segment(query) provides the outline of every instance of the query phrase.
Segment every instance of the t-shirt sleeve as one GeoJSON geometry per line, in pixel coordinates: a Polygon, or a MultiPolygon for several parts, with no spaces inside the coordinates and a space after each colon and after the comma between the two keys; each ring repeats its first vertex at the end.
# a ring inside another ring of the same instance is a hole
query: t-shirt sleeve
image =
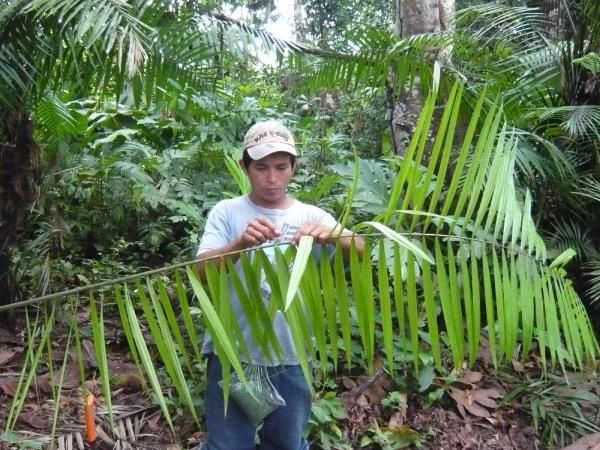
{"type": "Polygon", "coordinates": [[[230,224],[231,222],[227,217],[227,207],[222,203],[218,203],[208,214],[207,220],[197,253],[197,256],[206,251],[220,248],[226,245],[232,240],[230,224]]]}
{"type": "MultiPolygon", "coordinates": [[[[314,218],[314,222],[322,224],[327,226],[333,228],[339,225],[339,222],[329,213],[317,207],[313,207],[315,212],[316,217],[314,218]]],[[[344,232],[350,233],[350,230],[344,228],[344,232]]]]}
{"type": "MultiPolygon", "coordinates": [[[[340,225],[338,221],[329,213],[315,206],[312,206],[312,216],[310,220],[312,222],[319,223],[328,227],[335,228],[340,225]]],[[[330,243],[323,247],[330,257],[334,255],[336,246],[330,243]]],[[[313,246],[313,251],[317,258],[320,259],[322,249],[320,245],[313,246]]],[[[344,227],[343,232],[351,232],[345,228],[344,227]]]]}

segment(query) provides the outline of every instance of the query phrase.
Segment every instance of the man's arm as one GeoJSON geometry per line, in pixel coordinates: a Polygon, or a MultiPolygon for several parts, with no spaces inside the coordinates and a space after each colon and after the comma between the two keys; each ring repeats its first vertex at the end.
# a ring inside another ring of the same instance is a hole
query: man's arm
{"type": "Polygon", "coordinates": [[[353,242],[359,258],[362,258],[365,246],[364,240],[360,236],[356,236],[346,230],[339,232],[340,226],[333,227],[333,228],[323,224],[315,223],[305,223],[298,229],[293,238],[292,241],[297,244],[301,236],[312,236],[317,244],[335,244],[339,241],[344,257],[348,257],[350,253],[350,249],[353,242]]]}
{"type": "Polygon", "coordinates": [[[234,263],[239,258],[239,254],[235,253],[252,247],[258,246],[269,240],[273,239],[280,234],[273,223],[268,219],[263,217],[259,217],[249,222],[242,235],[222,247],[215,249],[207,250],[198,254],[198,258],[214,258],[204,261],[198,261],[195,265],[201,280],[206,280],[206,264],[211,264],[219,269],[225,258],[217,257],[226,254],[233,253],[230,257],[234,263]]]}

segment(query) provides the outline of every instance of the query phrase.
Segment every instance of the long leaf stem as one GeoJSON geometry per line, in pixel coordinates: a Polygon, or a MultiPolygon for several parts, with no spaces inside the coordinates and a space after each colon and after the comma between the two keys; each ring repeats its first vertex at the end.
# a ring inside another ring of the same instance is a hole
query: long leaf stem
{"type": "MultiPolygon", "coordinates": [[[[0,312],[18,308],[34,304],[41,303],[60,298],[89,291],[112,286],[156,274],[167,272],[174,269],[190,266],[196,263],[214,260],[251,252],[260,249],[264,249],[272,247],[289,245],[289,242],[281,242],[281,243],[265,245],[242,250],[234,251],[219,255],[206,258],[198,258],[162,267],[92,284],[29,299],[4,305],[0,305],[0,312]]],[[[509,250],[518,254],[522,254],[534,259],[529,253],[520,247],[513,247],[508,244],[502,244],[484,239],[475,237],[458,236],[441,233],[427,233],[411,232],[401,233],[395,232],[405,237],[435,237],[455,241],[466,241],[492,245],[499,249],[509,250]]],[[[384,237],[383,233],[356,233],[352,235],[365,238],[372,237],[384,237]]]]}

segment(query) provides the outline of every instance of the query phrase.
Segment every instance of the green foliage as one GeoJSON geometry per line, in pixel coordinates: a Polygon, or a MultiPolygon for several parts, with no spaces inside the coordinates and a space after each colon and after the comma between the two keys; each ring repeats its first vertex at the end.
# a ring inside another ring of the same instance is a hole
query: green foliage
{"type": "Polygon", "coordinates": [[[597,75],[600,71],[600,56],[594,52],[591,52],[582,57],[574,59],[573,62],[575,64],[579,64],[588,70],[594,75],[597,75]]]}
{"type": "MultiPolygon", "coordinates": [[[[173,86],[164,101],[149,108],[95,99],[67,101],[51,96],[40,103],[37,133],[48,144],[44,148],[42,164],[44,169],[43,190],[35,206],[32,219],[21,234],[33,240],[20,248],[15,260],[21,282],[39,286],[38,293],[48,288],[96,281],[175,258],[184,259],[196,250],[198,233],[208,210],[221,198],[222,192],[235,192],[233,180],[223,174],[223,159],[228,156],[237,161],[240,155],[238,143],[251,120],[261,117],[277,116],[271,107],[259,107],[256,98],[250,96],[254,91],[246,84],[228,93],[197,92],[173,86]]],[[[264,91],[266,87],[260,85],[256,88],[264,91]]]]}
{"type": "Polygon", "coordinates": [[[599,397],[593,391],[593,383],[575,374],[574,379],[569,382],[552,377],[540,380],[526,380],[516,387],[513,391],[509,392],[504,400],[505,404],[519,396],[522,404],[529,404],[530,408],[527,412],[531,415],[535,429],[540,432],[542,437],[551,446],[564,447],[580,436],[599,432],[600,428],[595,419],[598,413],[599,397]]]}
{"type": "MultiPolygon", "coordinates": [[[[377,266],[372,265],[369,250],[363,261],[352,251],[347,271],[338,252],[333,262],[296,257],[295,252],[278,255],[273,264],[259,251],[253,258],[244,254],[239,257],[246,279],[259,279],[263,270],[273,292],[270,306],[251,300],[258,297],[256,282],[245,287],[235,276],[232,283],[253,326],[252,334],[265,353],[276,359],[278,352],[271,327],[272,315],[279,309],[287,319],[305,374],[310,379],[307,359],[316,361],[323,372],[338,364],[338,357],[372,371],[375,353],[383,353],[390,372],[398,370],[399,358],[410,357],[423,390],[431,384],[432,362],[438,371],[445,371],[441,354],[448,352],[453,367],[461,367],[466,360],[473,364],[482,331],[487,335],[494,364],[513,358],[518,345],[525,356],[536,341],[543,363],[582,368],[598,354],[598,346],[580,302],[565,276],[562,257],[549,266],[544,245],[530,216],[531,200],[527,194],[522,202],[517,196],[513,177],[517,139],[502,126],[502,111],[482,108],[485,97],[480,97],[458,151],[452,144],[462,102],[462,86],[456,85],[451,91],[440,119],[433,128],[432,116],[436,108],[436,95],[429,96],[406,156],[379,163],[360,162],[356,167],[389,167],[385,183],[374,168],[364,185],[356,184],[357,193],[376,186],[384,204],[379,208],[377,221],[367,221],[363,226],[382,233],[373,240],[377,266]],[[399,341],[404,352],[396,354],[399,341]],[[315,335],[314,345],[306,346],[315,335]]],[[[165,416],[170,418],[169,403],[162,392],[160,371],[150,356],[149,342],[153,342],[165,368],[164,375],[177,392],[177,401],[189,408],[194,408],[193,395],[185,377],[194,377],[192,367],[199,363],[197,352],[187,348],[189,343],[198,343],[191,308],[200,308],[204,327],[213,338],[224,367],[231,367],[241,374],[240,360],[245,353],[236,318],[231,312],[226,277],[234,274],[231,262],[209,272],[206,286],[199,283],[191,268],[186,272],[196,298],[189,297],[188,281],[171,277],[183,318],[178,320],[170,306],[168,286],[160,279],[149,279],[146,286],[123,287],[123,293],[116,293],[127,340],[165,416]],[[152,339],[145,339],[138,322],[147,323],[152,339]],[[139,300],[144,315],[135,309],[139,300]],[[184,322],[185,334],[179,330],[184,322]]],[[[136,112],[122,107],[120,113],[133,133],[93,145],[98,139],[90,139],[89,155],[101,148],[103,155],[144,138],[144,131],[132,118],[136,112]]],[[[134,183],[146,183],[155,172],[168,173],[160,154],[152,152],[149,145],[140,153],[144,171],[131,171],[134,183]]],[[[420,437],[409,433],[398,437],[393,430],[375,429],[365,438],[388,447],[418,441],[420,437]]],[[[102,140],[114,133],[107,125],[121,116],[103,111],[102,140]]],[[[329,428],[322,439],[337,434],[335,428],[329,428]]],[[[102,341],[102,333],[95,332],[96,340],[102,341]]]]}
{"type": "Polygon", "coordinates": [[[40,450],[43,448],[42,444],[34,441],[21,438],[18,434],[14,433],[2,433],[0,436],[0,442],[7,443],[7,444],[16,445],[19,450],[24,449],[29,449],[40,450]]]}
{"type": "MultiPolygon", "coordinates": [[[[553,43],[542,37],[549,22],[537,11],[492,3],[460,12],[456,32],[397,40],[388,32],[360,27],[365,17],[389,24],[389,5],[332,3],[309,11],[315,34],[338,51],[320,51],[271,37],[267,32],[200,16],[210,5],[132,4],[14,0],[0,14],[4,39],[0,40],[0,101],[30,105],[42,151],[43,182],[31,219],[20,235],[24,243],[14,255],[25,291],[44,293],[77,284],[89,284],[193,254],[208,209],[225,194],[247,189],[236,162],[243,133],[252,122],[265,117],[282,119],[295,130],[303,156],[291,193],[337,213],[351,206],[349,226],[363,221],[372,241],[372,252],[361,262],[354,253],[347,268],[339,255],[331,263],[285,254],[271,266],[259,252],[255,259],[240,257],[249,277],[261,266],[274,290],[273,304],[286,313],[307,377],[309,356],[326,372],[341,362],[371,369],[375,354],[382,353],[391,373],[412,362],[420,389],[434,401],[442,390],[429,391],[434,372],[474,363],[482,334],[488,337],[494,365],[536,349],[543,365],[583,368],[598,356],[598,346],[585,311],[565,272],[585,258],[596,258],[597,239],[590,212],[597,201],[598,92],[580,81],[597,73],[595,54],[576,46],[581,42],[597,43],[597,21],[589,20],[573,43],[553,43]],[[385,87],[400,96],[417,83],[428,97],[404,157],[391,154],[385,114],[385,87]],[[294,53],[285,71],[253,67],[257,46],[294,53]],[[429,59],[451,42],[452,56],[432,67],[429,59]],[[321,25],[350,28],[346,36],[318,34],[321,25]],[[538,233],[538,224],[552,231],[546,243],[538,233]],[[569,261],[563,257],[568,247],[580,254],[569,261]],[[570,215],[555,222],[555,230],[547,218],[570,215]],[[304,348],[314,332],[316,345],[304,348]],[[353,22],[342,22],[352,8],[353,22]],[[292,278],[288,272],[294,261],[298,264],[292,278]]],[[[201,361],[197,346],[199,339],[198,316],[219,347],[223,366],[240,371],[239,361],[244,352],[225,289],[226,265],[223,272],[211,271],[206,285],[176,272],[117,288],[114,295],[128,346],[166,420],[173,422],[175,406],[194,411],[201,361]]],[[[313,434],[324,448],[350,448],[334,420],[343,417],[340,402],[332,392],[320,396],[312,415],[313,434]]],[[[422,441],[411,429],[394,430],[374,427],[362,443],[395,449],[422,441]]],[[[276,357],[268,327],[275,310],[254,306],[238,280],[236,286],[256,324],[255,339],[276,357]]],[[[539,394],[531,403],[540,423],[551,423],[550,440],[571,433],[539,394]]],[[[95,294],[93,335],[100,360],[106,358],[102,319],[110,293],[95,294]]],[[[29,331],[28,362],[37,364],[54,319],[38,332],[29,331]]],[[[12,430],[34,369],[26,365],[8,420],[12,430]]],[[[584,0],[575,10],[577,17],[597,18],[594,2],[584,0]]],[[[598,266],[590,266],[591,298],[598,297],[598,266]]],[[[576,409],[570,416],[577,432],[591,429],[576,409]]],[[[110,400],[110,374],[101,360],[101,377],[106,398],[110,400]]],[[[384,406],[399,409],[403,398],[390,396],[384,406]]]]}
{"type": "MultiPolygon", "coordinates": [[[[472,147],[468,137],[456,162],[452,176],[446,183],[444,174],[452,147],[445,142],[454,140],[452,134],[438,133],[422,176],[408,169],[421,162],[434,103],[430,97],[408,152],[398,169],[385,210],[380,215],[381,220],[394,227],[395,231],[375,222],[367,222],[362,226],[372,226],[407,250],[406,267],[393,262],[393,280],[402,280],[393,296],[406,313],[415,369],[419,367],[419,317],[417,304],[424,300],[431,348],[438,370],[442,370],[437,301],[440,305],[454,367],[461,367],[468,351],[472,365],[478,347],[483,310],[490,341],[490,349],[495,364],[512,357],[521,338],[526,354],[534,338],[540,346],[543,360],[548,355],[553,364],[583,366],[585,360],[593,359],[597,353],[597,345],[589,324],[570,285],[562,280],[561,259],[545,269],[545,249],[529,215],[530,199],[522,206],[514,196],[514,186],[511,175],[514,165],[514,140],[499,126],[500,114],[488,115],[475,148],[479,151],[477,160],[467,166],[465,162],[472,147]],[[408,233],[418,237],[416,246],[402,234],[408,233]],[[460,192],[455,188],[462,179],[464,184],[460,192]],[[421,266],[420,277],[414,270],[421,266]]],[[[304,273],[299,292],[308,309],[304,313],[289,302],[296,294],[296,265],[290,278],[283,274],[292,262],[281,255],[273,268],[263,257],[253,263],[261,265],[271,286],[272,302],[286,313],[299,354],[316,356],[322,368],[326,367],[333,343],[339,344],[339,340],[327,335],[326,321],[311,315],[312,305],[321,305],[319,273],[314,266],[316,262],[302,258],[297,261],[304,273]],[[317,348],[303,348],[314,331],[317,348]]],[[[379,267],[378,290],[374,288],[369,259],[361,261],[350,254],[350,276],[361,348],[368,368],[374,356],[374,312],[373,292],[379,292],[383,310],[388,310],[386,297],[381,293],[390,287],[386,264],[379,267]]],[[[461,90],[457,86],[448,101],[439,127],[442,131],[456,120],[461,90]]],[[[388,314],[382,316],[382,328],[388,354],[391,348],[389,336],[398,332],[401,324],[391,324],[388,314]]],[[[345,285],[346,274],[342,266],[335,263],[332,286],[345,285]]],[[[256,319],[249,322],[256,324],[255,336],[271,333],[268,321],[256,319]]],[[[245,279],[259,277],[258,268],[246,262],[245,279]]],[[[379,245],[378,261],[387,261],[386,245],[379,245]]],[[[235,288],[241,298],[247,295],[240,284],[235,288]]],[[[268,340],[263,339],[260,346],[269,354],[268,340]]],[[[396,248],[392,261],[402,261],[396,248]]],[[[394,371],[393,359],[388,355],[389,370],[394,371]]],[[[348,334],[348,325],[342,325],[342,334],[348,334]]],[[[472,124],[479,124],[479,117],[473,116],[472,124]]],[[[341,309],[336,315],[344,316],[349,313],[341,309]]],[[[348,356],[353,352],[348,348],[343,349],[348,356]]],[[[330,309],[316,306],[317,311],[330,309]]]]}
{"type": "Polygon", "coordinates": [[[425,442],[426,437],[411,429],[407,426],[400,427],[378,427],[370,429],[370,433],[362,437],[360,443],[361,447],[367,447],[373,444],[377,444],[382,450],[394,450],[406,448],[420,448],[425,442]]]}
{"type": "Polygon", "coordinates": [[[319,442],[320,446],[323,450],[352,450],[351,444],[344,435],[337,422],[347,417],[341,401],[334,391],[325,391],[317,400],[313,402],[309,423],[309,429],[308,434],[319,442]]]}
{"type": "Polygon", "coordinates": [[[15,395],[11,404],[7,417],[4,430],[4,434],[9,436],[14,429],[32,383],[43,354],[54,326],[55,309],[53,306],[50,311],[44,311],[49,314],[43,318],[39,313],[35,317],[35,321],[31,325],[29,315],[27,312],[27,338],[28,342],[27,349],[26,362],[21,369],[15,395]]]}
{"type": "Polygon", "coordinates": [[[363,33],[368,28],[391,31],[395,18],[395,11],[393,6],[390,2],[378,0],[363,1],[358,4],[347,0],[338,0],[325,2],[312,0],[303,0],[299,3],[304,7],[306,17],[303,25],[306,29],[299,29],[299,35],[308,34],[307,38],[312,38],[322,48],[338,48],[347,46],[351,35],[357,36],[363,33]]]}
{"type": "Polygon", "coordinates": [[[102,2],[86,1],[65,3],[42,0],[14,0],[5,5],[0,16],[3,31],[0,48],[0,75],[4,81],[0,94],[0,100],[4,104],[18,104],[29,94],[45,95],[47,88],[58,86],[70,76],[76,77],[72,82],[98,86],[104,76],[118,74],[117,78],[137,73],[147,56],[145,51],[151,38],[152,30],[140,20],[139,13],[144,11],[122,2],[102,2]],[[82,48],[88,48],[86,70],[81,72],[77,66],[82,59],[82,48]]]}

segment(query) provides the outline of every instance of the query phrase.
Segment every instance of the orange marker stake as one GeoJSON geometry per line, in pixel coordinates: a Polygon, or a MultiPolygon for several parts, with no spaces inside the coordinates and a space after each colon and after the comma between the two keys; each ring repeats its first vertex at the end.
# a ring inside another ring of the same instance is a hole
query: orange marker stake
{"type": "Polygon", "coordinates": [[[85,415],[85,424],[87,441],[92,443],[96,440],[97,434],[96,436],[95,415],[94,409],[95,397],[89,393],[85,401],[84,413],[85,415]]]}

